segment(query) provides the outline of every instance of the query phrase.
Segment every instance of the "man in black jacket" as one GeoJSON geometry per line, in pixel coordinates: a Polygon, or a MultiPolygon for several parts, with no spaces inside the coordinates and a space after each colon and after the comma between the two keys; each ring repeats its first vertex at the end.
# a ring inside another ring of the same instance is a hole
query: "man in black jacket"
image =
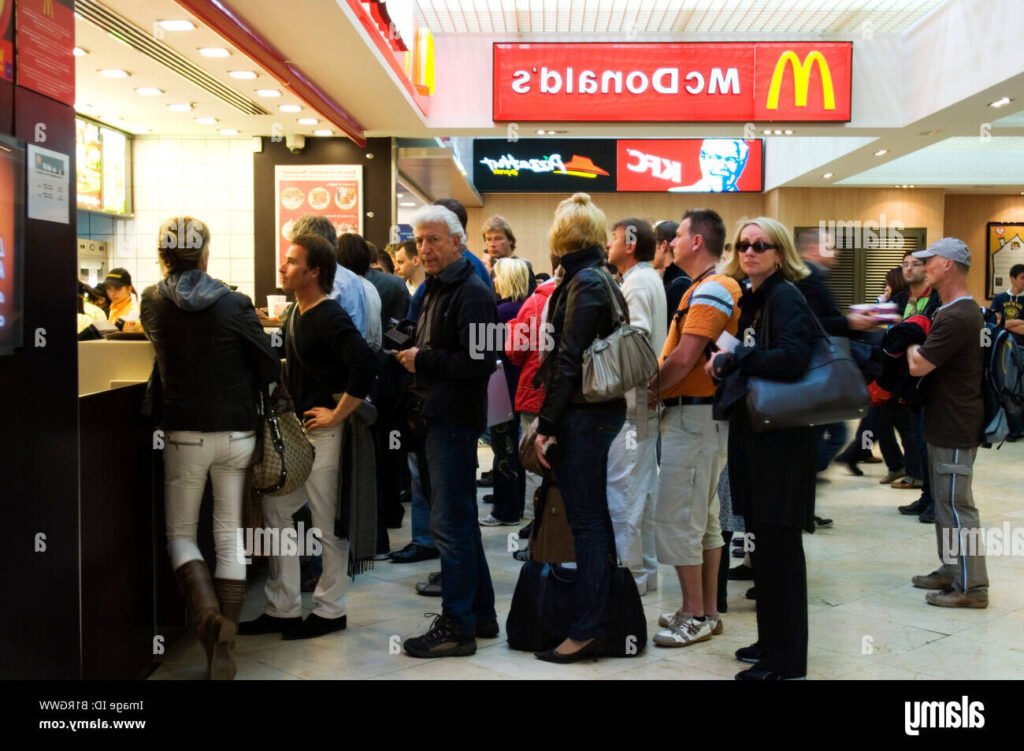
{"type": "Polygon", "coordinates": [[[412,656],[427,658],[470,655],[476,652],[475,637],[494,638],[498,633],[493,589],[477,520],[475,456],[478,438],[486,426],[487,384],[495,365],[495,352],[482,343],[500,339],[488,335],[497,325],[497,312],[493,295],[460,250],[464,232],[455,214],[440,205],[422,208],[413,219],[416,244],[428,278],[414,347],[395,354],[400,364],[414,375],[413,393],[423,400],[418,412],[425,425],[425,450],[430,480],[430,529],[441,556],[442,612],[425,635],[405,640],[404,650],[412,656]]]}

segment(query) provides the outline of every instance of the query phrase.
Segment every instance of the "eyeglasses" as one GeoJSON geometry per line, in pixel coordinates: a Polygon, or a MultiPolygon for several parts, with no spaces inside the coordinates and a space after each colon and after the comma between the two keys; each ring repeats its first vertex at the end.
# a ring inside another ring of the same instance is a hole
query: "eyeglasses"
{"type": "Polygon", "coordinates": [[[769,243],[759,240],[753,243],[744,240],[740,240],[735,245],[736,252],[741,254],[750,249],[754,250],[756,253],[761,254],[770,249],[777,249],[778,245],[769,243]]]}

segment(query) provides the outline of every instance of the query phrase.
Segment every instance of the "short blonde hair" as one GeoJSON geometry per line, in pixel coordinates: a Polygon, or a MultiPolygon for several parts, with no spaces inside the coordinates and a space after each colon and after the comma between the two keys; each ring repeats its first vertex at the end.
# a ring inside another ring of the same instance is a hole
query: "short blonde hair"
{"type": "Polygon", "coordinates": [[[753,225],[760,227],[768,236],[772,244],[776,245],[781,262],[781,271],[784,278],[791,282],[797,282],[810,275],[810,271],[796,251],[787,229],[782,223],[767,217],[758,217],[743,222],[736,233],[732,248],[732,253],[723,268],[722,273],[741,281],[747,277],[740,264],[740,254],[736,249],[736,245],[739,241],[743,231],[747,227],[753,225]]]}
{"type": "Polygon", "coordinates": [[[529,266],[523,259],[503,258],[497,260],[493,267],[495,291],[501,299],[518,301],[526,298],[529,293],[529,266]]]}
{"type": "Polygon", "coordinates": [[[597,246],[604,248],[608,241],[608,227],[606,215],[592,201],[587,193],[578,193],[562,201],[556,209],[553,223],[549,232],[549,238],[552,254],[560,258],[566,254],[586,247],[597,246]]]}

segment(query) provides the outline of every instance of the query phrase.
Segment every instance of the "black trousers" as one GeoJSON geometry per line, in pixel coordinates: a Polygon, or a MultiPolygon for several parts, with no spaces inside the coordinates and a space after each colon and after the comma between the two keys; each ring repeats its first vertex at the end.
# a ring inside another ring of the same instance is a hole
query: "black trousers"
{"type": "Polygon", "coordinates": [[[756,610],[759,642],[766,656],[758,667],[775,671],[786,677],[806,676],[807,669],[807,646],[808,642],[806,566],[802,544],[802,529],[765,524],[752,528],[754,536],[754,549],[751,553],[756,591],[756,610]]]}

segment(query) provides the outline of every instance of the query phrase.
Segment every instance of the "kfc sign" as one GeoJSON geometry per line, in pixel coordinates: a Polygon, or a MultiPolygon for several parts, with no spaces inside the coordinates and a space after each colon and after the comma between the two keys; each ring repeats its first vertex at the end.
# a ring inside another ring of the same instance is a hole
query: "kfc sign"
{"type": "Polygon", "coordinates": [[[850,120],[852,42],[832,43],[599,43],[495,44],[493,48],[493,120],[498,121],[635,122],[736,122],[759,121],[846,122],[850,120]]]}
{"type": "Polygon", "coordinates": [[[763,142],[756,139],[709,138],[705,139],[660,140],[621,140],[617,141],[618,165],[617,190],[623,192],[759,192],[763,190],[763,142]]]}

